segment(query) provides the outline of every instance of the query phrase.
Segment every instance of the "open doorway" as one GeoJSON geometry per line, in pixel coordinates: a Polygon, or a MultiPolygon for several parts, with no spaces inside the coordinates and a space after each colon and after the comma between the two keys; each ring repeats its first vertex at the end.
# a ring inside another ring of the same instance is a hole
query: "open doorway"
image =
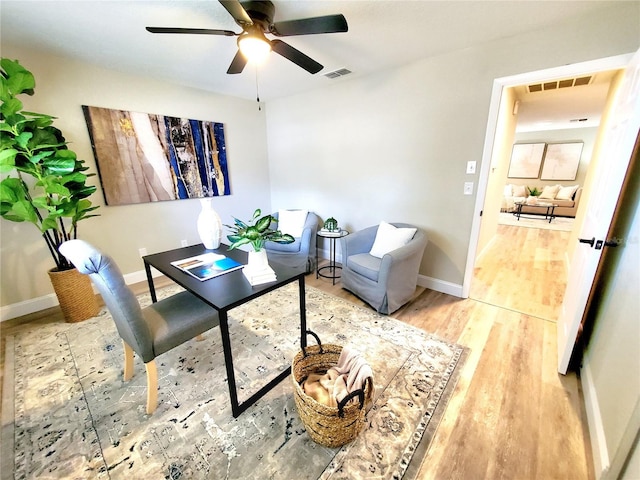
{"type": "Polygon", "coordinates": [[[534,165],[537,170],[524,176],[513,168],[515,148],[510,156],[501,158],[496,170],[502,173],[502,181],[494,181],[485,195],[494,197],[493,206],[499,201],[499,211],[493,240],[477,255],[470,294],[470,298],[555,322],[559,314],[566,285],[566,248],[575,225],[575,214],[582,199],[583,189],[589,168],[601,115],[606,105],[607,94],[614,71],[605,71],[574,78],[508,87],[515,100],[512,114],[516,119],[513,143],[526,149],[536,148],[542,162],[534,165]],[[549,179],[544,156],[551,148],[562,145],[576,146],[580,148],[575,171],[549,179]],[[564,189],[575,189],[566,200],[547,198],[539,199],[541,191],[547,193],[546,197],[551,197],[557,185],[564,189]],[[549,211],[543,204],[552,205],[555,218],[547,219],[549,211]],[[523,208],[513,202],[531,204],[523,208]],[[527,213],[518,215],[518,208],[527,213]]]}
{"type": "MultiPolygon", "coordinates": [[[[624,67],[629,57],[623,56],[496,80],[489,121],[476,207],[478,215],[474,224],[463,293],[475,299],[532,315],[555,321],[565,293],[566,270],[570,259],[565,249],[570,240],[571,230],[580,227],[574,224],[566,231],[504,226],[498,223],[505,185],[509,182],[508,174],[512,144],[534,141],[549,143],[586,139],[592,148],[598,126],[591,123],[585,128],[571,128],[570,122],[580,122],[582,126],[594,120],[582,120],[594,115],[582,114],[568,104],[575,102],[576,90],[571,95],[559,88],[551,97],[557,102],[551,116],[566,122],[551,128],[541,125],[546,107],[543,102],[536,106],[531,96],[525,100],[521,92],[536,84],[543,85],[550,82],[587,76],[599,77],[601,88],[608,89],[605,84],[610,71],[624,67]],[[519,119],[528,124],[523,128],[519,119]]],[[[575,179],[578,184],[586,175],[589,164],[585,163],[579,176],[575,179]]],[[[584,197],[580,201],[586,203],[588,192],[583,192],[584,197]]],[[[583,158],[591,158],[588,148],[583,158]]],[[[545,222],[542,218],[528,223],[545,222]]],[[[599,105],[599,113],[604,109],[604,105],[599,105]]],[[[532,182],[544,183],[538,178],[532,182]]]]}

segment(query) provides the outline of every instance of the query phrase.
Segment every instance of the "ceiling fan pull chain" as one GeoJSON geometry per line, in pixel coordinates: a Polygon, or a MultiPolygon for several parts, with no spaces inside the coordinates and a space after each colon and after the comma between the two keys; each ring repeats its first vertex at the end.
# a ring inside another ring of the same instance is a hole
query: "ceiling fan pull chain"
{"type": "Polygon", "coordinates": [[[260,99],[259,97],[258,78],[258,67],[256,64],[255,68],[256,80],[256,93],[257,97],[256,98],[258,105],[258,110],[261,111],[260,99]]]}

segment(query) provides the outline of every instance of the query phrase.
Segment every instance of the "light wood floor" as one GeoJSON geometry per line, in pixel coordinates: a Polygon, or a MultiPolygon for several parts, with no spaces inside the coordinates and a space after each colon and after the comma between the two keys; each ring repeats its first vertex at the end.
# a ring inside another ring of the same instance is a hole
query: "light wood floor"
{"type": "MultiPolygon", "coordinates": [[[[462,373],[430,448],[422,462],[419,479],[523,479],[593,479],[594,475],[580,383],[574,372],[562,377],[556,373],[556,324],[545,318],[555,318],[562,294],[545,294],[545,286],[560,287],[566,275],[558,263],[566,241],[566,233],[501,225],[494,247],[496,252],[486,255],[478,262],[470,299],[462,299],[419,287],[412,301],[393,314],[395,318],[470,348],[470,353],[462,369],[462,373]]],[[[366,307],[362,301],[329,280],[307,275],[307,284],[366,307]]],[[[5,335],[14,328],[9,323],[2,328],[2,347],[5,335]]],[[[49,320],[60,321],[55,314],[49,320]]]]}
{"type": "MultiPolygon", "coordinates": [[[[391,316],[471,349],[460,379],[420,470],[421,479],[507,479],[514,480],[537,479],[594,479],[590,445],[580,384],[575,372],[562,377],[557,372],[556,333],[555,319],[562,300],[566,278],[562,259],[568,236],[566,232],[507,226],[500,226],[492,249],[478,261],[472,286],[473,298],[463,299],[420,288],[413,300],[391,316]]],[[[362,305],[362,301],[328,280],[308,277],[308,284],[362,305]]]]}

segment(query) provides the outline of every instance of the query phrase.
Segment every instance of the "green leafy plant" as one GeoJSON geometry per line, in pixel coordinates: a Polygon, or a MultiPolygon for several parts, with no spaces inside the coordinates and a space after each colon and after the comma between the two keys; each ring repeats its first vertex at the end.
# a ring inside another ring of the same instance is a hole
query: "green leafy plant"
{"type": "Polygon", "coordinates": [[[35,81],[33,74],[20,65],[18,61],[2,58],[0,62],[0,98],[2,102],[0,109],[0,174],[6,176],[0,183],[0,213],[3,218],[15,222],[30,222],[39,229],[55,262],[57,270],[69,270],[74,266],[57,250],[62,243],[72,238],[77,238],[78,222],[98,215],[89,213],[97,209],[87,198],[96,191],[96,187],[87,185],[86,179],[94,174],[84,174],[88,169],[67,146],[67,142],[59,129],[53,126],[54,116],[24,111],[22,101],[17,98],[21,94],[34,95],[35,81]]]}
{"type": "Polygon", "coordinates": [[[531,196],[535,196],[535,197],[539,196],[542,192],[535,187],[527,187],[531,196]]]}
{"type": "Polygon", "coordinates": [[[284,234],[278,230],[270,229],[272,222],[277,222],[277,219],[271,215],[266,215],[261,217],[261,209],[256,209],[250,222],[244,222],[234,217],[234,225],[224,225],[233,232],[227,237],[231,243],[229,248],[230,250],[246,244],[251,244],[256,252],[260,251],[263,248],[266,241],[272,241],[278,243],[287,244],[295,241],[294,237],[288,234],[284,234]]]}

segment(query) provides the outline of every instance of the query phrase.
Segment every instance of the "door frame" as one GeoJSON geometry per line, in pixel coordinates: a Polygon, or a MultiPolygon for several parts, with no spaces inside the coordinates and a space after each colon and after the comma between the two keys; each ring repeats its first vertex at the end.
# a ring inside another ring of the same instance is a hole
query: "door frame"
{"type": "Polygon", "coordinates": [[[465,270],[462,288],[462,298],[469,298],[476,258],[482,220],[482,212],[487,194],[487,189],[493,152],[498,147],[494,143],[499,122],[500,105],[504,89],[534,83],[595,73],[601,71],[620,69],[626,67],[634,54],[630,53],[595,60],[503,77],[495,79],[493,84],[480,170],[478,179],[477,192],[465,270]]]}

